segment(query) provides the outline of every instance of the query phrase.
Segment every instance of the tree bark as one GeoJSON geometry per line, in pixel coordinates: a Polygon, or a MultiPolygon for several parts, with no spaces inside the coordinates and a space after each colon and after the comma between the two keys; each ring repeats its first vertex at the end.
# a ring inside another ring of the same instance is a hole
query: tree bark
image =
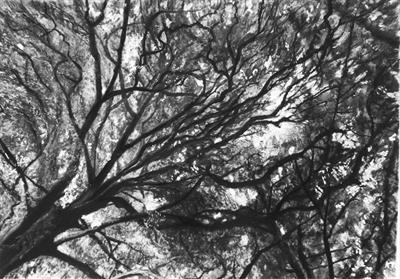
{"type": "Polygon", "coordinates": [[[57,207],[53,206],[48,211],[43,213],[37,220],[32,223],[25,219],[32,217],[28,214],[22,223],[0,240],[0,278],[2,278],[11,271],[25,263],[41,255],[46,254],[46,252],[53,247],[53,238],[61,231],[63,231],[71,227],[71,222],[64,218],[60,211],[57,207]]]}
{"type": "Polygon", "coordinates": [[[105,279],[101,276],[93,269],[87,264],[80,261],[72,257],[57,250],[54,250],[53,252],[49,254],[49,255],[59,259],[67,263],[81,271],[87,276],[90,278],[97,279],[105,279]]]}

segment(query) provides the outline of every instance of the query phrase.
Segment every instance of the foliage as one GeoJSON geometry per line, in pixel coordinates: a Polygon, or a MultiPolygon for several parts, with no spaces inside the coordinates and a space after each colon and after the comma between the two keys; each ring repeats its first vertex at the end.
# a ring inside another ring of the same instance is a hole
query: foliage
{"type": "Polygon", "coordinates": [[[0,277],[99,278],[308,278],[380,278],[394,257],[398,152],[398,110],[395,97],[399,85],[395,77],[398,68],[395,1],[175,1],[31,1],[7,1],[0,8],[1,31],[0,44],[0,119],[0,200],[4,205],[0,210],[0,277]]]}

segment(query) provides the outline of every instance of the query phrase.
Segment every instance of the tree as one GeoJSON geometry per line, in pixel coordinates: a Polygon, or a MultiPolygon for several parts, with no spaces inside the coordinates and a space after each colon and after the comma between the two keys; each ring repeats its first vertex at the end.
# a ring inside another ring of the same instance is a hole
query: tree
{"type": "Polygon", "coordinates": [[[1,71],[0,116],[3,124],[0,132],[1,200],[0,277],[14,278],[23,272],[25,277],[36,272],[62,278],[86,276],[90,278],[141,276],[147,278],[379,278],[394,255],[398,151],[398,114],[394,93],[399,89],[395,75],[398,68],[394,1],[298,1],[185,1],[33,1],[8,1],[0,8],[1,30],[1,71]],[[66,264],[77,271],[61,272],[66,264]]]}

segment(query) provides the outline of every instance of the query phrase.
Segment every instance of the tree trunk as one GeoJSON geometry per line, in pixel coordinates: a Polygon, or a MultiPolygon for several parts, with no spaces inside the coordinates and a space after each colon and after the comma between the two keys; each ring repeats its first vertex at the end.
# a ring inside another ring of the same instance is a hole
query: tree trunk
{"type": "Polygon", "coordinates": [[[53,238],[61,231],[68,229],[72,223],[66,220],[61,213],[61,210],[54,206],[42,214],[37,219],[32,221],[32,214],[28,214],[22,223],[0,240],[0,278],[3,278],[7,274],[24,263],[46,253],[46,251],[53,249],[53,238]]]}

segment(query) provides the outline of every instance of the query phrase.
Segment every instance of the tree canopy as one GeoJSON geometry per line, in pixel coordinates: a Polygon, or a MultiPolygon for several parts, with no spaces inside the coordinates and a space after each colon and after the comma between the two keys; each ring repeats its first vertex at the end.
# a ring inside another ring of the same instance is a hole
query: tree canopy
{"type": "Polygon", "coordinates": [[[396,102],[398,67],[397,0],[364,0],[284,1],[272,0],[157,1],[76,0],[54,1],[16,0],[3,2],[0,8],[0,215],[0,278],[180,278],[379,278],[391,271],[394,258],[397,211],[398,127],[398,108],[396,102]]]}

